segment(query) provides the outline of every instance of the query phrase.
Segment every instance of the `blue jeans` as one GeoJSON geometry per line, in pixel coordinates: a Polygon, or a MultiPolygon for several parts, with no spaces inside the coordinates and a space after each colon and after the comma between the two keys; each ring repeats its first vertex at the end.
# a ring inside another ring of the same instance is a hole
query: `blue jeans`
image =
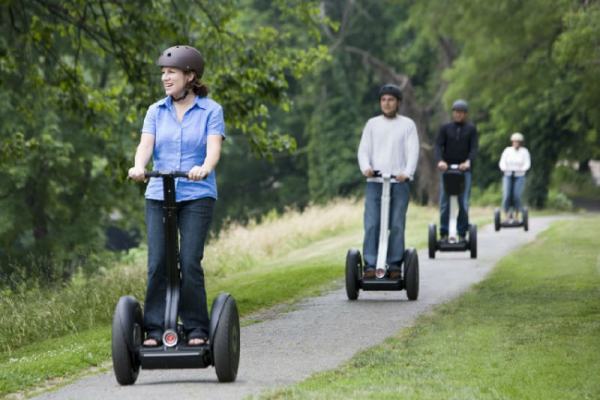
{"type": "MultiPolygon", "coordinates": [[[[392,183],[390,191],[390,217],[389,226],[390,232],[388,245],[387,260],[388,265],[399,263],[402,261],[405,247],[404,238],[406,215],[409,199],[409,183],[405,182],[401,183],[392,183]]],[[[370,267],[375,267],[377,259],[380,225],[380,216],[382,188],[383,184],[375,182],[367,182],[364,219],[364,226],[365,232],[363,248],[364,262],[370,267]]]]}
{"type": "Polygon", "coordinates": [[[522,210],[521,199],[522,193],[524,189],[525,183],[525,176],[514,177],[514,183],[511,192],[511,180],[513,177],[509,176],[503,176],[503,192],[502,207],[507,214],[512,206],[515,211],[519,212],[522,210]]]}
{"type": "MultiPolygon", "coordinates": [[[[459,210],[457,220],[457,231],[460,236],[465,236],[469,228],[469,223],[468,212],[471,187],[471,171],[464,171],[465,183],[465,188],[463,193],[458,196],[459,210]]],[[[440,178],[440,235],[448,235],[449,231],[449,220],[450,214],[449,197],[444,189],[443,174],[440,178]]]]}
{"type": "MultiPolygon", "coordinates": [[[[208,337],[209,321],[204,280],[204,274],[201,264],[203,256],[205,242],[212,217],[215,199],[211,198],[204,198],[177,203],[177,217],[180,247],[179,256],[181,279],[179,307],[178,311],[186,333],[191,337],[208,337]]],[[[165,236],[163,220],[163,201],[150,200],[146,199],[146,217],[148,248],[148,280],[144,311],[144,327],[149,337],[160,338],[164,329],[164,322],[166,302],[167,273],[165,236]]]]}

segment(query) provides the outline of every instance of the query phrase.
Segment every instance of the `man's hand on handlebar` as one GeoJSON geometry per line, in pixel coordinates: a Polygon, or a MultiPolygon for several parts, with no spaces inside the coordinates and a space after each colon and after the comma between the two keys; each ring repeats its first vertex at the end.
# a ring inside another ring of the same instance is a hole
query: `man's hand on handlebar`
{"type": "Polygon", "coordinates": [[[136,181],[141,182],[145,181],[145,169],[141,167],[137,167],[135,166],[131,168],[130,168],[128,172],[128,177],[136,181]]]}
{"type": "Polygon", "coordinates": [[[368,177],[372,177],[374,176],[374,172],[372,168],[367,168],[369,169],[366,169],[363,173],[364,176],[368,177]]]}
{"type": "Polygon", "coordinates": [[[470,168],[470,160],[468,159],[462,163],[459,164],[459,170],[464,171],[469,170],[470,168]]]}
{"type": "Polygon", "coordinates": [[[395,179],[399,182],[405,182],[409,180],[409,177],[405,175],[401,174],[397,175],[396,174],[395,179]]]}
{"type": "Polygon", "coordinates": [[[447,170],[448,169],[448,165],[445,161],[441,160],[442,161],[439,161],[437,166],[439,170],[443,172],[447,170]]]}

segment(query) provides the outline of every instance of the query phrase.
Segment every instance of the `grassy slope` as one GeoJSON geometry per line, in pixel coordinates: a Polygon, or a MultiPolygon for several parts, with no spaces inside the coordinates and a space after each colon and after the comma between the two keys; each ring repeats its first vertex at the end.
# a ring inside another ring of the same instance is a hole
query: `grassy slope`
{"type": "Polygon", "coordinates": [[[473,290],[452,302],[441,306],[431,315],[421,317],[413,328],[407,329],[380,345],[359,354],[339,369],[319,374],[299,384],[264,397],[271,399],[289,398],[454,399],[595,399],[600,398],[600,281],[600,254],[598,247],[597,233],[600,228],[600,217],[596,217],[556,223],[535,242],[503,259],[493,274],[473,290]]]}
{"type": "MultiPolygon", "coordinates": [[[[362,205],[358,205],[339,207],[349,221],[332,227],[325,225],[311,237],[296,236],[296,245],[285,242],[284,249],[275,250],[277,241],[263,245],[255,241],[268,241],[269,232],[259,232],[255,235],[244,232],[235,232],[230,236],[239,236],[235,239],[225,238],[225,243],[235,240],[234,246],[244,249],[258,245],[266,255],[241,262],[235,258],[236,264],[227,274],[214,271],[219,266],[209,266],[207,288],[209,300],[223,290],[235,295],[242,316],[282,303],[289,303],[301,298],[317,294],[331,287],[343,276],[345,254],[348,247],[360,247],[362,234],[361,219],[362,205]],[[349,220],[348,210],[356,212],[349,220]],[[255,239],[254,243],[239,242],[255,239]],[[267,247],[274,247],[268,251],[263,250],[267,247]]],[[[0,396],[45,385],[50,380],[54,384],[71,380],[96,367],[107,368],[106,363],[110,358],[110,328],[105,321],[90,329],[53,339],[38,341],[9,352],[0,353],[0,396]]],[[[423,248],[426,244],[427,224],[436,219],[436,209],[410,205],[406,234],[407,246],[423,248]]],[[[127,279],[117,283],[118,277],[111,277],[109,281],[116,285],[109,290],[111,294],[120,287],[131,287],[139,292],[140,287],[126,282],[138,280],[135,269],[126,271],[127,279]]],[[[320,214],[285,222],[289,225],[306,221],[306,226],[293,228],[299,230],[321,225],[311,221],[324,217],[320,214]]],[[[491,210],[472,210],[475,221],[479,223],[490,221],[491,210]]],[[[68,296],[70,298],[89,289],[89,284],[82,283],[83,287],[68,296]]],[[[277,220],[273,230],[283,235],[283,229],[277,220]]],[[[114,303],[109,305],[111,311],[120,294],[113,293],[114,303]]],[[[99,298],[90,303],[90,307],[103,300],[99,298]]],[[[222,263],[227,263],[227,258],[221,256],[222,263]]],[[[86,297],[94,298],[93,293],[86,297]]],[[[217,243],[217,247],[226,245],[217,243]]],[[[142,268],[137,274],[143,274],[142,268]]]]}

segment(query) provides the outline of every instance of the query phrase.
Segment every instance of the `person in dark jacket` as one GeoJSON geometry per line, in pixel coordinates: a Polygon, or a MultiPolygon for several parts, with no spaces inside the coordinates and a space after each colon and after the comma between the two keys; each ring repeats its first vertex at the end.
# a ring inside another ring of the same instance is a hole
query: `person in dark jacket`
{"type": "MultiPolygon", "coordinates": [[[[469,228],[468,210],[471,185],[471,173],[472,165],[478,149],[478,135],[476,127],[471,123],[467,121],[468,105],[465,100],[459,99],[454,102],[452,108],[452,122],[445,124],[441,126],[435,143],[435,155],[438,169],[443,173],[448,169],[450,165],[456,164],[465,176],[465,191],[458,197],[459,209],[457,227],[459,240],[465,240],[466,233],[469,228]]],[[[449,226],[449,197],[446,193],[443,186],[443,179],[440,179],[440,234],[443,240],[448,240],[449,226]]]]}

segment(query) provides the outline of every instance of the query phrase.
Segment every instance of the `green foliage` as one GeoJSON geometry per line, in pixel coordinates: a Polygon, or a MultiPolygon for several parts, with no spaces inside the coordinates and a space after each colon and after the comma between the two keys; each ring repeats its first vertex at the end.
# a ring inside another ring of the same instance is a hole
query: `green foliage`
{"type": "Polygon", "coordinates": [[[315,2],[297,2],[293,5],[276,4],[288,21],[296,21],[310,31],[301,46],[295,44],[290,34],[272,23],[244,30],[240,19],[244,11],[236,1],[193,1],[173,3],[165,0],[119,2],[74,0],[56,3],[25,1],[4,1],[0,6],[1,35],[0,44],[0,116],[2,120],[0,154],[0,273],[12,275],[27,254],[45,263],[48,270],[63,269],[70,275],[90,254],[104,247],[103,230],[107,224],[140,225],[139,187],[125,182],[126,170],[130,166],[144,112],[148,106],[162,96],[155,59],[162,49],[175,43],[189,43],[201,49],[207,61],[206,79],[216,100],[224,105],[228,130],[245,134],[253,152],[267,157],[276,151],[295,148],[295,139],[268,127],[269,110],[279,107],[287,111],[291,105],[286,94],[290,79],[298,79],[326,57],[325,49],[316,45],[315,29],[317,10],[315,2]],[[117,212],[130,217],[119,222],[110,221],[110,214],[117,212]]]}
{"type": "Polygon", "coordinates": [[[548,192],[548,197],[546,203],[546,207],[550,209],[558,210],[569,211],[573,210],[573,203],[571,199],[566,195],[562,192],[558,191],[554,189],[550,189],[548,192]]]}
{"type": "MultiPolygon", "coordinates": [[[[532,155],[533,164],[527,192],[530,204],[540,207],[545,203],[551,172],[560,156],[582,160],[598,155],[598,134],[600,118],[596,105],[599,93],[595,77],[599,72],[596,25],[590,22],[598,15],[598,2],[587,5],[566,0],[551,2],[540,0],[521,2],[507,0],[493,3],[481,0],[457,1],[442,20],[438,32],[451,34],[454,41],[460,45],[461,51],[454,64],[446,73],[449,85],[444,97],[447,105],[456,97],[465,97],[471,100],[475,120],[480,122],[481,139],[482,183],[486,185],[493,180],[494,164],[512,132],[519,131],[525,134],[526,144],[532,155]]],[[[420,11],[437,17],[447,5],[445,1],[437,1],[420,11]]]]}
{"type": "Polygon", "coordinates": [[[413,82],[415,99],[423,100],[431,96],[431,92],[438,88],[435,84],[435,64],[437,60],[434,46],[416,33],[417,29],[410,19],[409,11],[412,1],[357,1],[329,0],[323,2],[323,13],[334,21],[337,30],[324,29],[323,41],[330,47],[332,61],[318,69],[311,78],[306,80],[298,96],[311,105],[308,118],[304,127],[307,143],[308,185],[312,200],[322,202],[339,195],[346,195],[362,190],[363,178],[358,168],[356,154],[363,127],[369,118],[380,114],[377,92],[382,84],[398,80],[396,73],[408,76],[413,82]]]}

